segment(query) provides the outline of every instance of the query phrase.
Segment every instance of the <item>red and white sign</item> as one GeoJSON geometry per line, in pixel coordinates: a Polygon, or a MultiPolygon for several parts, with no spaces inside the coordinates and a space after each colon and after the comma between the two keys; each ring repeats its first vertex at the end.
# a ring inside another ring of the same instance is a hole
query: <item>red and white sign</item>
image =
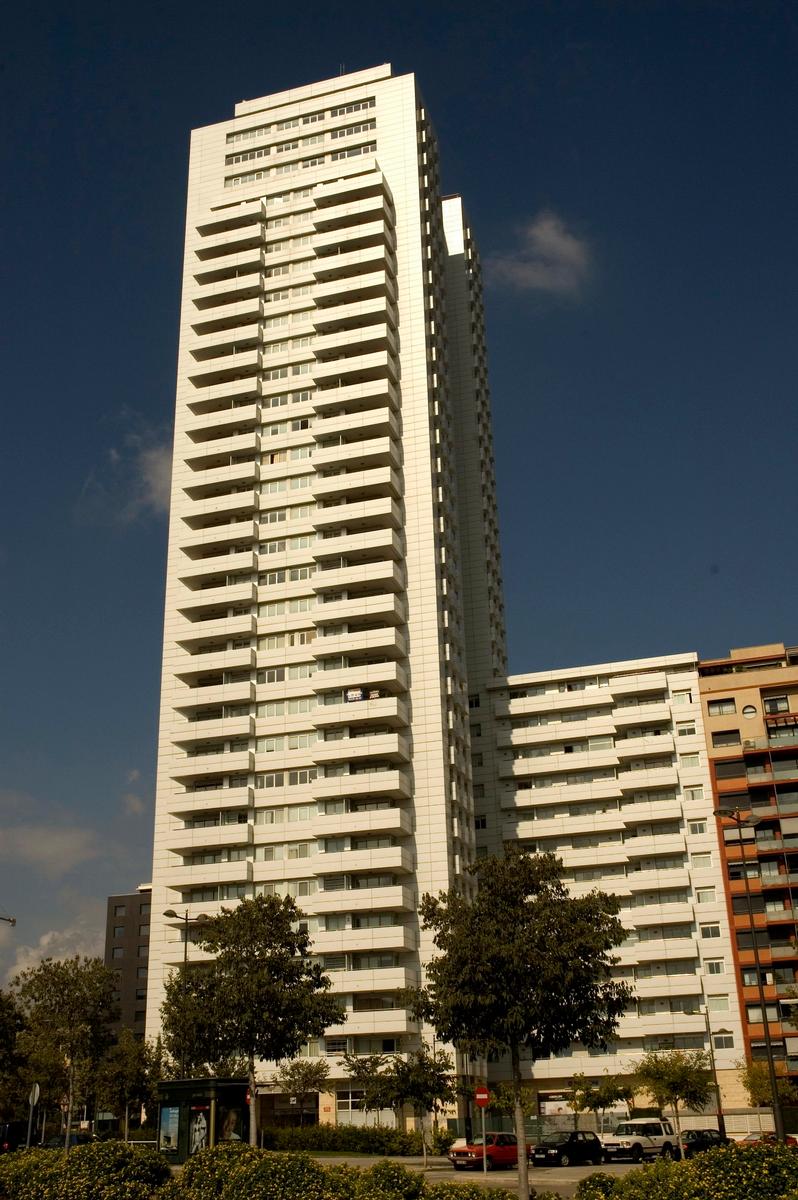
{"type": "Polygon", "coordinates": [[[475,1101],[477,1106],[481,1108],[487,1108],[489,1101],[489,1089],[485,1086],[478,1086],[475,1090],[475,1101]]]}

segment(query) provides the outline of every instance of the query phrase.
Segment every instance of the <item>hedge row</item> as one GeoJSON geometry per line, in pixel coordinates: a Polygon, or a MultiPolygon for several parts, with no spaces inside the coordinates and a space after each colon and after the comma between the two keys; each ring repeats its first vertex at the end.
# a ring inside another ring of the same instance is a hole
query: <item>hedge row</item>
{"type": "Polygon", "coordinates": [[[621,1177],[614,1177],[600,1171],[580,1181],[576,1191],[576,1200],[798,1200],[798,1152],[783,1146],[757,1145],[713,1149],[684,1162],[670,1163],[659,1161],[621,1177]]]}
{"type": "MultiPolygon", "coordinates": [[[[284,1151],[338,1151],[393,1156],[411,1156],[422,1155],[421,1134],[378,1125],[361,1127],[344,1125],[334,1126],[321,1124],[309,1126],[261,1130],[263,1148],[284,1151]]],[[[442,1128],[433,1132],[432,1147],[433,1153],[444,1154],[455,1138],[447,1129],[442,1128]]]]}
{"type": "MultiPolygon", "coordinates": [[[[304,1153],[285,1155],[254,1149],[242,1144],[226,1144],[201,1152],[187,1162],[178,1176],[171,1178],[168,1163],[161,1154],[146,1148],[135,1149],[120,1142],[80,1146],[66,1154],[51,1150],[20,1151],[0,1157],[0,1200],[515,1200],[515,1194],[504,1189],[485,1189],[476,1184],[430,1183],[420,1174],[385,1160],[364,1171],[345,1165],[323,1166],[304,1153]]],[[[560,1200],[556,1193],[538,1193],[538,1200],[560,1200]]]]}

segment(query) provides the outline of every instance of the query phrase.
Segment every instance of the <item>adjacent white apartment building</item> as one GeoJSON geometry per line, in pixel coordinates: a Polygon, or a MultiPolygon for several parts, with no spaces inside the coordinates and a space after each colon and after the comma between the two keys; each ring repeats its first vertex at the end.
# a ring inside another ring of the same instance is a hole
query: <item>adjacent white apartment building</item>
{"type": "Polygon", "coordinates": [[[148,995],[148,1034],[157,1034],[165,976],[183,961],[183,923],[255,894],[291,894],[307,915],[315,949],[345,1001],[349,1020],[307,1051],[329,1056],[339,1119],[353,1106],[337,1061],[342,1052],[406,1051],[419,1032],[397,1003],[397,989],[418,983],[429,945],[416,917],[419,894],[452,886],[475,853],[468,695],[482,692],[506,671],[491,437],[478,259],[459,198],[439,195],[437,144],[413,75],[396,76],[385,66],[237,104],[233,118],[193,133],[190,160],[166,594],[148,995]]]}
{"type": "Polygon", "coordinates": [[[533,1066],[533,1078],[543,1112],[558,1110],[570,1076],[581,1071],[592,1078],[628,1072],[645,1051],[676,1048],[712,1050],[726,1102],[742,1102],[736,1064],[745,1053],[700,702],[696,654],[684,654],[512,676],[492,688],[498,773],[495,809],[477,807],[478,842],[492,849],[497,842],[517,842],[533,852],[554,852],[564,860],[567,881],[574,895],[596,888],[618,894],[628,937],[619,951],[618,976],[629,982],[637,995],[606,1054],[575,1045],[565,1054],[533,1066]]]}

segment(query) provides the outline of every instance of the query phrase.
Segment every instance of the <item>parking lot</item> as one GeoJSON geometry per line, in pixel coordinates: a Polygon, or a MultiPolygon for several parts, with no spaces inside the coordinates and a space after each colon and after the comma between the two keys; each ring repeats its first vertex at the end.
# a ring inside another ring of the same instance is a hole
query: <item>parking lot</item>
{"type": "MultiPolygon", "coordinates": [[[[529,1186],[541,1190],[559,1191],[563,1197],[572,1197],[579,1181],[597,1170],[615,1176],[619,1176],[637,1168],[630,1163],[609,1163],[597,1168],[590,1166],[556,1167],[541,1169],[529,1168],[529,1186]]],[[[455,1171],[445,1158],[429,1157],[427,1177],[436,1182],[472,1182],[489,1187],[517,1188],[517,1173],[515,1169],[497,1170],[485,1173],[481,1170],[455,1171]]],[[[343,1162],[364,1169],[383,1159],[379,1156],[328,1154],[313,1154],[314,1158],[330,1166],[332,1162],[343,1162]]],[[[423,1162],[420,1157],[398,1157],[391,1160],[410,1169],[423,1171],[423,1162]]]]}

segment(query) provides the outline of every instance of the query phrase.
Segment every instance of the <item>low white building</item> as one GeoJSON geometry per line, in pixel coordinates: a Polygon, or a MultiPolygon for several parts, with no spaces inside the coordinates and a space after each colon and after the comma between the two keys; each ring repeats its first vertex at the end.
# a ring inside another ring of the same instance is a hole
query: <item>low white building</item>
{"type": "Polygon", "coordinates": [[[534,852],[554,852],[564,861],[569,888],[577,895],[595,887],[618,895],[628,937],[618,951],[617,976],[631,984],[636,996],[606,1053],[574,1045],[564,1055],[534,1064],[530,1071],[543,1108],[555,1107],[571,1076],[581,1071],[590,1077],[627,1073],[647,1050],[712,1048],[725,1101],[743,1103],[735,1062],[743,1056],[743,1040],[698,686],[697,655],[683,654],[512,676],[491,688],[496,745],[496,790],[476,812],[478,853],[492,851],[497,843],[516,842],[534,852]]]}

